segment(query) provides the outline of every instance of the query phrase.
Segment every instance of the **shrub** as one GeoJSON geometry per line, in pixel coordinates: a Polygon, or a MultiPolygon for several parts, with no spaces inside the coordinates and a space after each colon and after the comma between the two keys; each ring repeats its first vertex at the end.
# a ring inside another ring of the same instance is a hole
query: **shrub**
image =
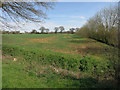
{"type": "Polygon", "coordinates": [[[88,56],[86,57],[81,60],[80,61],[80,65],[79,69],[84,72],[88,72],[93,74],[96,75],[102,75],[109,71],[111,69],[108,67],[113,67],[109,65],[111,64],[106,60],[102,61],[104,60],[100,60],[95,58],[91,56],[88,56]]]}

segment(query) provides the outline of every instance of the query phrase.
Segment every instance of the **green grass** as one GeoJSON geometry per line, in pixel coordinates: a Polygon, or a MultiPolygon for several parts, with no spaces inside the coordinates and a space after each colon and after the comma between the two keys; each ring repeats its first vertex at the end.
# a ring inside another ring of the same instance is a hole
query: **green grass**
{"type": "Polygon", "coordinates": [[[115,85],[110,85],[114,83],[109,83],[113,78],[111,80],[111,75],[114,75],[113,62],[118,59],[117,56],[117,49],[107,45],[88,38],[80,38],[79,36],[70,34],[17,34],[19,35],[11,34],[3,34],[3,44],[2,42],[3,48],[3,54],[5,58],[3,58],[3,88],[17,88],[22,87],[26,88],[45,87],[94,87],[115,87],[115,85]],[[59,72],[55,72],[50,66],[60,69],[59,72]],[[78,77],[73,75],[78,73],[80,73],[79,78],[76,78],[78,77]],[[17,62],[13,62],[13,58],[17,58],[17,62]],[[72,71],[74,74],[71,73],[72,71]],[[8,58],[6,58],[7,55],[8,58]]]}
{"type": "MultiPolygon", "coordinates": [[[[55,72],[51,70],[49,66],[47,66],[41,65],[40,67],[36,66],[36,69],[40,69],[39,70],[41,73],[36,75],[34,68],[30,69],[28,68],[30,67],[28,62],[26,61],[23,60],[25,59],[18,58],[16,62],[13,62],[13,57],[9,56],[4,56],[7,57],[3,59],[3,73],[2,78],[3,78],[2,82],[3,88],[78,88],[85,87],[89,88],[89,87],[93,88],[98,87],[100,88],[107,87],[105,83],[105,85],[103,85],[99,82],[98,81],[97,79],[93,78],[92,77],[87,75],[88,77],[77,79],[71,76],[72,75],[61,76],[60,74],[56,74],[55,72]]],[[[112,87],[109,83],[108,87],[111,87],[112,87]]]]}
{"type": "MultiPolygon", "coordinates": [[[[42,69],[38,67],[38,68],[41,72],[43,70],[44,72],[39,75],[37,75],[34,73],[34,69],[29,70],[31,71],[25,71],[27,70],[26,68],[28,64],[28,63],[24,61],[20,59],[15,62],[12,61],[12,59],[14,58],[10,57],[6,59],[3,59],[3,88],[49,88],[53,87],[55,88],[60,87],[58,88],[67,87],[81,87],[79,86],[80,84],[79,80],[75,80],[69,77],[60,77],[62,76],[55,74],[51,69],[50,70],[48,66],[44,69],[42,69]],[[24,62],[24,64],[22,63],[24,62]]],[[[85,84],[89,84],[92,82],[87,82],[88,79],[84,80],[85,79],[81,79],[81,86],[83,87],[88,85],[85,84]]],[[[97,82],[97,81],[93,79],[93,85],[97,82]]],[[[90,85],[87,87],[91,87],[90,85]]],[[[95,86],[91,86],[93,87],[95,86]]]]}

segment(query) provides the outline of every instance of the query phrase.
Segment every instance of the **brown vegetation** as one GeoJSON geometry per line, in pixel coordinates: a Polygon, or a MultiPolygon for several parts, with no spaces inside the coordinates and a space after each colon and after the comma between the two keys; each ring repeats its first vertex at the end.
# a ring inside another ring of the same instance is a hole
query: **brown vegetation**
{"type": "Polygon", "coordinates": [[[41,38],[35,39],[31,39],[28,41],[33,43],[35,42],[36,43],[52,43],[50,42],[54,40],[54,37],[48,37],[46,38],[41,38]]]}

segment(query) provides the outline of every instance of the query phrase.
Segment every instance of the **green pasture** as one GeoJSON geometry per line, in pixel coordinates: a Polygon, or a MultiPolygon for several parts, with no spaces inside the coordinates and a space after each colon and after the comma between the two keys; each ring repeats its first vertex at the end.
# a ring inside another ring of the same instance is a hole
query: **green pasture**
{"type": "Polygon", "coordinates": [[[80,87],[115,87],[114,79],[113,81],[114,71],[114,64],[117,60],[118,59],[117,54],[117,49],[100,42],[87,38],[82,38],[76,35],[72,34],[3,34],[2,36],[3,42],[2,40],[3,60],[2,59],[3,67],[3,73],[2,78],[3,76],[3,80],[2,84],[3,88],[22,88],[20,87],[29,88],[34,88],[36,87],[41,88],[50,87],[54,88],[61,87],[75,87],[73,88],[80,87]],[[16,59],[16,61],[13,60],[16,59]]]}

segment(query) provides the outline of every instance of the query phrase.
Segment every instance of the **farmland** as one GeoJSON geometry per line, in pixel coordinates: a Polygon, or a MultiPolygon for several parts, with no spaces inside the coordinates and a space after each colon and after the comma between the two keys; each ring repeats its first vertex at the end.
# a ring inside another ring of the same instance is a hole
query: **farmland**
{"type": "Polygon", "coordinates": [[[72,87],[74,88],[79,87],[110,87],[114,87],[116,86],[116,82],[113,77],[115,76],[114,73],[115,73],[114,68],[114,64],[118,58],[117,55],[117,49],[113,47],[108,45],[89,38],[82,38],[74,34],[3,34],[2,38],[3,38],[2,46],[3,54],[3,58],[2,63],[3,73],[2,77],[3,77],[2,87],[5,88],[42,88],[46,87],[50,88],[67,87],[67,88],[72,87]]]}

